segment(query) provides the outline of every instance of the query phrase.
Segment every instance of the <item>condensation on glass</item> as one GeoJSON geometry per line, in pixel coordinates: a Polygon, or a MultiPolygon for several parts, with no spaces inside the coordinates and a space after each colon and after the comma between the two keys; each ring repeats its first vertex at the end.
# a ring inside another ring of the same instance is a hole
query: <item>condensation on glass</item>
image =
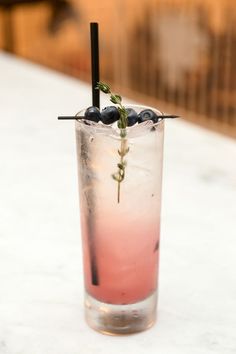
{"type": "Polygon", "coordinates": [[[127,152],[124,159],[125,169],[125,178],[120,184],[120,197],[118,202],[118,182],[112,177],[119,167],[120,159],[121,140],[118,129],[97,124],[87,125],[82,122],[76,122],[76,133],[80,200],[81,222],[83,246],[83,256],[85,287],[85,307],[86,317],[89,325],[99,331],[114,334],[125,334],[141,331],[151,326],[155,322],[158,284],[161,193],[163,146],[164,121],[154,124],[149,121],[127,129],[127,135],[124,139],[127,152]]]}

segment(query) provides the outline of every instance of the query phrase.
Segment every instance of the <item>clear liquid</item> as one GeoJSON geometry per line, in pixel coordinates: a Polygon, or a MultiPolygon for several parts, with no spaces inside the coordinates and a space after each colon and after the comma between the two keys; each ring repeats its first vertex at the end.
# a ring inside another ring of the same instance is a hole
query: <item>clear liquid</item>
{"type": "Polygon", "coordinates": [[[118,204],[118,183],[112,178],[112,174],[118,170],[117,164],[120,159],[118,152],[120,148],[120,139],[109,134],[94,134],[81,123],[76,123],[77,152],[79,163],[79,179],[81,210],[81,220],[83,244],[83,255],[86,293],[103,303],[121,305],[132,304],[143,300],[153,294],[157,288],[159,249],[160,221],[163,134],[164,126],[162,121],[154,128],[149,128],[139,134],[128,135],[127,145],[130,149],[125,158],[126,164],[125,178],[120,185],[120,200],[118,204]]]}

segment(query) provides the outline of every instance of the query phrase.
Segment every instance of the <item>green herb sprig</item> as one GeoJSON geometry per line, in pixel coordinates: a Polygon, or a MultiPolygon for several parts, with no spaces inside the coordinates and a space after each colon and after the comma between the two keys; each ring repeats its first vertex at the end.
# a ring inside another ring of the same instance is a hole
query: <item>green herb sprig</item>
{"type": "Polygon", "coordinates": [[[122,98],[120,95],[112,93],[110,87],[106,84],[102,82],[98,82],[97,85],[97,89],[98,89],[104,93],[110,95],[110,100],[113,104],[117,104],[118,106],[117,108],[119,112],[120,116],[120,117],[117,124],[118,124],[118,128],[120,129],[120,134],[121,140],[120,149],[118,149],[118,153],[120,157],[119,163],[117,164],[118,170],[116,173],[112,174],[112,178],[118,183],[117,200],[118,203],[120,203],[120,192],[121,182],[124,180],[125,176],[125,171],[127,164],[127,163],[124,158],[127,153],[129,152],[129,148],[127,145],[127,137],[126,139],[127,134],[126,130],[127,124],[127,118],[128,114],[125,108],[122,104],[122,98]]]}

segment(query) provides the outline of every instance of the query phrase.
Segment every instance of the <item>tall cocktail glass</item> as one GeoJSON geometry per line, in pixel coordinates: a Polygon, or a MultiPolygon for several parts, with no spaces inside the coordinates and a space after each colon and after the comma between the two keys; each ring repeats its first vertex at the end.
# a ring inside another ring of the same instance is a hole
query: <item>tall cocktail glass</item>
{"type": "MultiPolygon", "coordinates": [[[[85,311],[88,324],[93,328],[103,333],[116,334],[125,334],[138,332],[150,327],[155,322],[157,301],[160,225],[161,193],[163,149],[164,119],[155,124],[150,121],[145,122],[126,129],[126,138],[120,138],[119,129],[101,124],[91,123],[77,120],[76,125],[76,132],[78,167],[83,255],[85,290],[85,311]],[[127,152],[124,158],[125,170],[125,178],[120,184],[112,177],[117,170],[120,162],[120,150],[123,143],[127,152]]],[[[139,112],[148,107],[138,106],[129,106],[139,112]]],[[[79,116],[83,115],[85,111],[80,111],[79,116]]],[[[160,112],[151,108],[160,116],[160,112]]]]}

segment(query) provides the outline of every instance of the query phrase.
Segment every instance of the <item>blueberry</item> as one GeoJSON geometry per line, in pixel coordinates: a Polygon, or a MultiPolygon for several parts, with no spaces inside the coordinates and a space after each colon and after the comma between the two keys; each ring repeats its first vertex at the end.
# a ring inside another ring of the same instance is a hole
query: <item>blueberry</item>
{"type": "Polygon", "coordinates": [[[142,111],[141,111],[138,116],[138,122],[140,123],[144,122],[148,120],[152,120],[155,124],[158,120],[158,118],[155,112],[154,112],[150,109],[146,109],[142,111]]]}
{"type": "Polygon", "coordinates": [[[113,123],[117,121],[120,117],[120,115],[118,109],[114,106],[108,106],[103,109],[101,113],[101,119],[103,123],[108,125],[113,123]]]}
{"type": "Polygon", "coordinates": [[[137,123],[138,119],[138,115],[135,110],[131,108],[127,108],[126,110],[128,114],[127,119],[128,120],[127,124],[129,127],[132,126],[137,123]]]}
{"type": "Polygon", "coordinates": [[[92,107],[88,107],[85,112],[84,117],[85,115],[85,119],[90,120],[95,122],[99,122],[99,121],[101,118],[101,114],[98,108],[94,106],[90,106],[92,107]]]}

